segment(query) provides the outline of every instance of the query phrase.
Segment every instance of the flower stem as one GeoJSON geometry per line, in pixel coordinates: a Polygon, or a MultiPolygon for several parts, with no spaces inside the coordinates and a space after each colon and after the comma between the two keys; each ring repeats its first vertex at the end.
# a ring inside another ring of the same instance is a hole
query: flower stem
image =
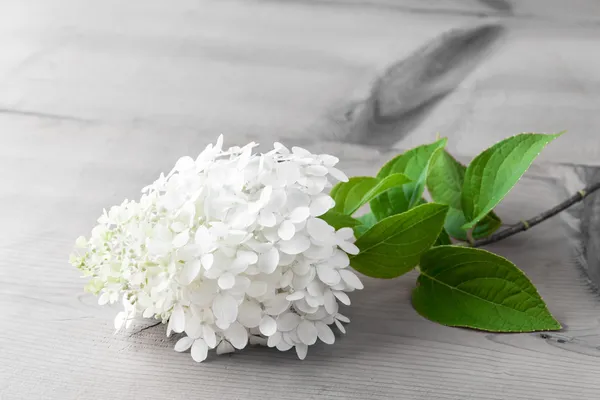
{"type": "Polygon", "coordinates": [[[474,247],[479,247],[499,241],[516,234],[525,231],[542,222],[554,216],[562,211],[579,202],[592,193],[600,189],[600,181],[586,187],[564,201],[552,208],[528,220],[520,222],[494,234],[489,237],[475,241],[472,245],[474,247]]]}

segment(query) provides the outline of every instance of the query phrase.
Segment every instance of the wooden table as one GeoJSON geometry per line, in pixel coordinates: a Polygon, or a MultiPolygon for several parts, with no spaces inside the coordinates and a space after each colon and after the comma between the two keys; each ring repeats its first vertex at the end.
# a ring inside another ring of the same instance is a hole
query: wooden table
{"type": "Polygon", "coordinates": [[[537,228],[490,247],[520,266],[534,282],[565,330],[546,334],[494,334],[444,327],[420,318],[409,304],[415,273],[385,282],[364,278],[365,290],[351,294],[353,305],[344,312],[352,319],[346,336],[338,338],[335,345],[314,345],[305,360],[267,348],[252,348],[231,356],[212,356],[202,365],[173,350],[174,340],[166,337],[164,326],[145,329],[151,322],[140,320],[129,334],[113,335],[112,318],[117,310],[98,306],[94,297],[82,291],[83,281],[67,261],[75,238],[90,231],[102,208],[138,195],[140,188],[170,167],[181,154],[196,154],[222,131],[228,144],[242,144],[252,139],[268,143],[277,139],[338,155],[348,175],[371,174],[397,149],[428,141],[438,131],[450,137],[450,149],[468,157],[501,138],[520,131],[569,129],[570,134],[553,143],[498,210],[507,224],[531,216],[561,200],[565,167],[548,165],[549,160],[597,164],[599,145],[592,129],[600,126],[598,107],[600,97],[598,44],[600,15],[597,2],[526,1],[515,4],[504,1],[425,2],[363,1],[194,1],[168,2],[143,0],[91,2],[60,0],[23,2],[15,0],[0,4],[0,126],[2,130],[0,152],[0,309],[3,319],[0,331],[0,399],[313,399],[600,399],[600,300],[574,259],[568,219],[556,217],[537,228]],[[370,138],[346,112],[367,105],[378,77],[424,43],[451,29],[491,21],[506,26],[500,44],[466,75],[412,127],[384,128],[370,138]]]}

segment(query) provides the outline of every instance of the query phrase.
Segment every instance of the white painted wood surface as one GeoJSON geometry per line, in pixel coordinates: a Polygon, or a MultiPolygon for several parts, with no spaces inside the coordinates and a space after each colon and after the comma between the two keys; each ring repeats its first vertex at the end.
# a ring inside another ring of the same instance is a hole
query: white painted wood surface
{"type": "MultiPolygon", "coordinates": [[[[524,130],[570,130],[570,135],[548,147],[544,160],[597,163],[599,146],[593,129],[598,127],[600,15],[597,2],[524,1],[507,8],[504,1],[425,2],[361,1],[137,1],[7,0],[0,3],[0,261],[0,399],[322,399],[600,399],[600,301],[576,266],[561,218],[492,247],[527,272],[565,330],[550,334],[492,334],[438,326],[419,317],[409,305],[415,274],[388,281],[365,279],[365,290],[353,294],[348,333],[332,346],[315,345],[304,362],[291,354],[260,348],[195,364],[189,356],[175,353],[162,325],[130,335],[112,335],[112,318],[116,310],[97,306],[94,298],[82,291],[83,282],[67,260],[76,236],[89,232],[102,208],[138,195],[139,189],[171,166],[180,155],[197,153],[221,131],[229,144],[281,139],[338,155],[349,175],[373,173],[389,156],[377,147],[335,142],[346,128],[337,117],[353,100],[363,100],[379,72],[448,29],[479,23],[485,14],[509,26],[503,44],[428,115],[409,135],[398,139],[397,147],[421,143],[438,131],[450,137],[451,149],[468,156],[500,138],[524,130]]],[[[558,172],[540,165],[528,174],[498,211],[508,223],[533,215],[558,201],[553,181],[558,172]]],[[[148,325],[141,320],[134,333],[148,325]]]]}

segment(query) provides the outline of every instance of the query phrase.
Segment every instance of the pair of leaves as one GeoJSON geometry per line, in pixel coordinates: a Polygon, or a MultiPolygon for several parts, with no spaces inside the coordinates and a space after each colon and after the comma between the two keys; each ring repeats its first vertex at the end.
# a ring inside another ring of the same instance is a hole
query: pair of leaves
{"type": "MultiPolygon", "coordinates": [[[[427,188],[434,201],[451,206],[445,222],[445,231],[451,236],[457,239],[467,241],[467,235],[466,230],[461,227],[468,222],[462,210],[461,199],[465,172],[467,168],[456,160],[446,151],[440,151],[432,162],[430,173],[427,180],[427,188]]],[[[492,211],[481,221],[475,227],[472,233],[474,238],[477,239],[489,236],[501,226],[501,220],[492,211]]]]}
{"type": "Polygon", "coordinates": [[[469,165],[465,173],[461,196],[461,204],[467,223],[463,224],[463,229],[471,229],[484,218],[508,193],[529,167],[537,156],[546,145],[561,135],[562,133],[551,135],[527,133],[514,136],[498,143],[479,154],[469,165]]]}
{"type": "Polygon", "coordinates": [[[340,183],[333,187],[330,193],[335,202],[334,208],[321,217],[336,229],[344,227],[350,227],[354,228],[356,236],[359,236],[365,232],[377,222],[370,212],[361,218],[355,219],[350,216],[358,209],[386,191],[404,184],[410,182],[409,178],[402,174],[394,173],[382,178],[368,177],[351,177],[348,182],[340,183]]]}
{"type": "Polygon", "coordinates": [[[427,181],[427,187],[433,199],[437,202],[450,205],[451,209],[448,214],[445,228],[451,236],[466,241],[466,230],[471,230],[475,239],[491,235],[502,223],[492,210],[509,192],[525,172],[542,149],[550,142],[562,134],[551,135],[527,133],[514,136],[500,142],[481,153],[466,168],[445,151],[441,151],[436,154],[427,181]]]}
{"type": "Polygon", "coordinates": [[[335,200],[335,205],[333,209],[335,212],[347,215],[351,215],[362,206],[388,190],[408,183],[410,180],[407,176],[400,173],[394,173],[381,178],[367,177],[353,177],[347,182],[337,184],[331,191],[330,196],[335,200]]]}
{"type": "Polygon", "coordinates": [[[524,332],[544,330],[557,330],[562,327],[551,315],[544,302],[531,282],[514,264],[499,256],[484,250],[454,246],[439,246],[431,249],[422,255],[420,262],[420,274],[412,298],[413,306],[419,314],[433,321],[449,326],[457,326],[497,332],[524,332]]]}
{"type": "Polygon", "coordinates": [[[377,177],[382,179],[393,174],[401,173],[409,178],[411,182],[387,191],[371,201],[370,204],[371,210],[376,218],[378,220],[407,211],[420,203],[422,198],[431,162],[437,152],[442,151],[446,144],[447,139],[443,138],[431,144],[417,147],[394,158],[384,165],[378,173],[377,177]]]}

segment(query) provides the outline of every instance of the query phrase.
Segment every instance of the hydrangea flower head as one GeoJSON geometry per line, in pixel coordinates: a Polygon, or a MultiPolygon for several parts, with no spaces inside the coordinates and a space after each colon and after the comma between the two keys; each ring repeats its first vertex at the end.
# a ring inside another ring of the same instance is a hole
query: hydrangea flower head
{"type": "Polygon", "coordinates": [[[330,324],[345,332],[342,323],[350,321],[338,312],[338,302],[350,305],[347,293],[364,286],[349,268],[349,254],[358,254],[351,228],[336,230],[319,217],[334,206],[334,200],[324,192],[335,180],[346,181],[347,177],[335,167],[338,158],[328,155],[315,155],[297,146],[290,150],[278,143],[266,154],[254,154],[255,143],[222,150],[222,135],[215,145],[209,145],[196,159],[185,157],[179,159],[172,171],[145,188],[139,201],[127,201],[104,212],[89,239],[79,238],[77,244],[82,250],[70,259],[90,279],[87,289],[99,295],[99,304],[122,302],[124,309],[115,317],[115,328],[129,327],[135,317],[156,318],[167,324],[167,336],[174,332],[182,335],[175,347],[176,352],[191,349],[192,358],[199,362],[206,359],[208,350],[214,348],[220,354],[242,349],[248,344],[264,344],[282,351],[294,348],[301,359],[306,356],[308,347],[318,340],[331,344],[336,340],[330,324]]]}

